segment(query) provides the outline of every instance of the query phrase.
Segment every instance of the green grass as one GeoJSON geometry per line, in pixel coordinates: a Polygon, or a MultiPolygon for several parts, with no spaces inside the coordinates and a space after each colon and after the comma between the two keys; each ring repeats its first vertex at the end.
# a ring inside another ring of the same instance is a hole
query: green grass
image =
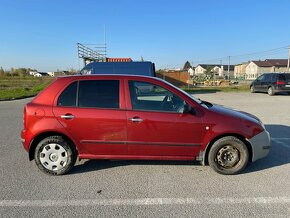
{"type": "Polygon", "coordinates": [[[208,93],[225,92],[249,92],[249,86],[247,85],[241,85],[239,86],[218,87],[194,87],[190,88],[184,87],[182,89],[187,92],[192,93],[208,93]]]}
{"type": "Polygon", "coordinates": [[[25,77],[1,77],[0,80],[0,100],[8,100],[19,99],[34,96],[36,95],[42,90],[50,84],[53,79],[54,78],[48,77],[43,78],[25,77]]]}

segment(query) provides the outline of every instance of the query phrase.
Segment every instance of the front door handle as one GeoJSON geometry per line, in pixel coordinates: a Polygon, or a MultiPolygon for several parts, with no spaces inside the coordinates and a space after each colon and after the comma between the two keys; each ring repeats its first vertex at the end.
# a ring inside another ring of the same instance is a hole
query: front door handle
{"type": "Polygon", "coordinates": [[[71,114],[64,114],[66,115],[61,115],[61,118],[64,119],[69,120],[70,119],[74,119],[72,118],[76,117],[71,114]]]}
{"type": "Polygon", "coordinates": [[[129,118],[130,121],[135,122],[143,122],[143,119],[142,119],[138,117],[132,117],[134,118],[129,118]]]}

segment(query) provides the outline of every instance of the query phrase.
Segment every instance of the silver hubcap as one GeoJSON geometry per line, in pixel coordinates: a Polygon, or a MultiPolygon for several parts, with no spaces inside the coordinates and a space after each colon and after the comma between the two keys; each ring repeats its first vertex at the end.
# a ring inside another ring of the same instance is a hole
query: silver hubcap
{"type": "Polygon", "coordinates": [[[223,147],[217,152],[217,156],[216,156],[218,164],[223,167],[228,168],[234,167],[239,161],[240,159],[239,151],[235,148],[232,146],[228,145],[223,147]]]}
{"type": "Polygon", "coordinates": [[[272,95],[270,94],[272,94],[272,89],[270,87],[268,90],[268,94],[272,95]]]}
{"type": "Polygon", "coordinates": [[[54,144],[51,144],[45,145],[40,153],[40,157],[39,158],[41,163],[46,169],[55,171],[60,170],[65,167],[68,161],[68,154],[67,152],[61,145],[52,143],[54,144]]]}

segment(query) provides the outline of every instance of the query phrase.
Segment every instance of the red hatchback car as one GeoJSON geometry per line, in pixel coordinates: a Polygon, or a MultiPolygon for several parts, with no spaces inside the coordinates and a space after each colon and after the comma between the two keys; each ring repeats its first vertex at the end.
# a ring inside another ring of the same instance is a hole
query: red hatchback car
{"type": "Polygon", "coordinates": [[[208,164],[217,172],[223,174],[234,174],[243,170],[249,161],[255,161],[267,155],[270,149],[270,137],[261,121],[256,117],[247,113],[237,111],[196,99],[190,95],[167,82],[153,77],[121,75],[89,75],[85,76],[78,76],[62,77],[57,79],[24,107],[24,129],[21,134],[24,147],[29,153],[29,159],[35,161],[40,170],[48,174],[59,175],[66,173],[73,167],[77,158],[84,159],[127,159],[168,160],[199,160],[203,165],[208,164]]]}

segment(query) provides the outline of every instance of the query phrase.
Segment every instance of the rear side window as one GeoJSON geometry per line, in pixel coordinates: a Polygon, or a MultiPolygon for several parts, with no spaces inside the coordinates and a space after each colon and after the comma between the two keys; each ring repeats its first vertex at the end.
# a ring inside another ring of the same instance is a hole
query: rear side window
{"type": "Polygon", "coordinates": [[[285,75],[279,75],[278,78],[278,80],[284,80],[285,81],[286,80],[285,75]]]}
{"type": "Polygon", "coordinates": [[[290,74],[280,74],[278,78],[278,80],[289,81],[290,79],[290,74]]]}
{"type": "Polygon", "coordinates": [[[75,107],[76,105],[77,87],[77,82],[74,82],[68,86],[61,94],[58,99],[57,105],[60,106],[75,107]]]}
{"type": "Polygon", "coordinates": [[[117,80],[86,80],[84,81],[80,81],[79,84],[78,107],[83,107],[104,108],[110,108],[115,109],[119,108],[119,81],[117,80]]]}

